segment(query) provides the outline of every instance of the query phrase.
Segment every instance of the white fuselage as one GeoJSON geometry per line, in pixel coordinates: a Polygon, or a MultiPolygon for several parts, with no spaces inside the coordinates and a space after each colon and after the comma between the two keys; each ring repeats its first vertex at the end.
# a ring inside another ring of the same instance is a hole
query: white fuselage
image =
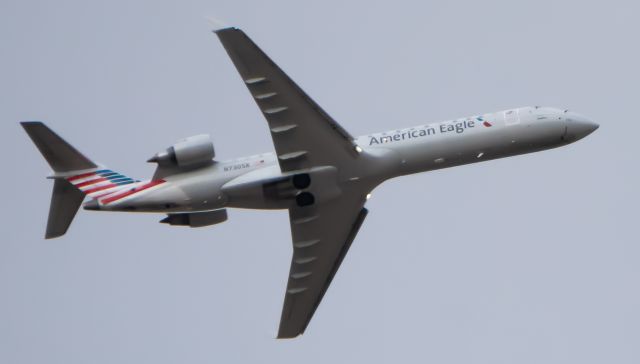
{"type": "MultiPolygon", "coordinates": [[[[384,181],[394,177],[533,152],[562,146],[573,142],[587,135],[597,128],[597,124],[577,114],[552,108],[534,107],[526,107],[510,110],[361,136],[355,140],[360,150],[361,163],[352,170],[336,172],[337,186],[356,182],[369,191],[384,181]]],[[[288,208],[296,191],[286,182],[293,173],[283,174],[273,153],[267,153],[223,162],[216,162],[207,167],[165,177],[166,182],[157,187],[112,204],[101,205],[99,210],[155,212],[181,212],[206,211],[227,207],[269,209],[288,208]],[[265,192],[267,186],[276,186],[280,192],[277,199],[265,192]]]]}

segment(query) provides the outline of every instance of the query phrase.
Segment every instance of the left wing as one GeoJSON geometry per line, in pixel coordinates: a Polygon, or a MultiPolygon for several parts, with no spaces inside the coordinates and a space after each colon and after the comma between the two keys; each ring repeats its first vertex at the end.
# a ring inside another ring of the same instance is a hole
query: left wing
{"type": "Polygon", "coordinates": [[[354,142],[354,138],[334,120],[297,85],[242,31],[236,28],[224,28],[215,31],[243,80],[268,123],[280,166],[283,172],[309,168],[316,166],[332,165],[338,168],[347,167],[358,155],[357,147],[354,142]]]}
{"type": "Polygon", "coordinates": [[[355,191],[346,191],[341,197],[319,205],[301,208],[290,208],[289,213],[293,246],[293,253],[278,336],[278,338],[293,338],[303,333],[320,303],[367,214],[368,210],[363,207],[366,198],[355,191]]]}

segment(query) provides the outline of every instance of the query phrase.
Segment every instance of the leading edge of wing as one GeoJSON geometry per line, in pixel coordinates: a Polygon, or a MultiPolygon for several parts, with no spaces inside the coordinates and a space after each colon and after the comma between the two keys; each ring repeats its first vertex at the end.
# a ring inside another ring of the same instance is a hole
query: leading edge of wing
{"type": "Polygon", "coordinates": [[[216,34],[220,39],[227,51],[231,51],[226,44],[226,35],[233,33],[240,35],[250,44],[266,59],[270,62],[272,66],[286,76],[289,81],[307,100],[309,102],[315,106],[316,110],[324,116],[328,120],[333,121],[332,126],[344,139],[352,143],[354,139],[353,136],[335,121],[321,108],[289,77],[280,68],[271,58],[258,47],[244,31],[237,27],[227,26],[215,20],[211,19],[209,20],[215,24],[222,27],[218,28],[215,28],[211,31],[216,34]]]}

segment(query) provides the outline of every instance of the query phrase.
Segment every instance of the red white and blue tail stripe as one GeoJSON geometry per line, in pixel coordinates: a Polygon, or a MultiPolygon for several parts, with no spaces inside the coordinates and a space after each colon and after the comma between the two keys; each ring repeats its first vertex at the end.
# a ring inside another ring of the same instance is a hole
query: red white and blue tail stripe
{"type": "Polygon", "coordinates": [[[147,192],[161,185],[167,181],[160,179],[158,180],[150,180],[136,183],[132,185],[125,189],[117,190],[106,195],[96,197],[100,205],[105,205],[118,202],[122,202],[126,199],[131,198],[138,195],[140,192],[147,191],[147,192]]]}
{"type": "Polygon", "coordinates": [[[138,181],[108,169],[101,169],[94,171],[75,175],[67,177],[65,179],[76,187],[86,195],[92,198],[99,198],[128,187],[126,186],[140,181],[138,181]]]}

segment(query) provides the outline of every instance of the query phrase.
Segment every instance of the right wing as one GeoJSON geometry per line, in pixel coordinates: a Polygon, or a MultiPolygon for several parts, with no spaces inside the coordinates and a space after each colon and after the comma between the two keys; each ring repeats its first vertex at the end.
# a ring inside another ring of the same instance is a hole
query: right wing
{"type": "Polygon", "coordinates": [[[339,168],[348,166],[358,155],[353,137],[334,120],[299,87],[241,30],[236,28],[223,28],[215,31],[261,111],[268,122],[281,169],[284,172],[326,165],[333,165],[339,168]]]}
{"type": "Polygon", "coordinates": [[[368,210],[363,207],[366,200],[365,196],[353,191],[347,191],[352,193],[346,193],[341,197],[327,202],[323,204],[300,208],[291,208],[289,212],[293,246],[293,253],[279,330],[277,338],[293,338],[304,332],[321,301],[365,218],[368,210]]]}

